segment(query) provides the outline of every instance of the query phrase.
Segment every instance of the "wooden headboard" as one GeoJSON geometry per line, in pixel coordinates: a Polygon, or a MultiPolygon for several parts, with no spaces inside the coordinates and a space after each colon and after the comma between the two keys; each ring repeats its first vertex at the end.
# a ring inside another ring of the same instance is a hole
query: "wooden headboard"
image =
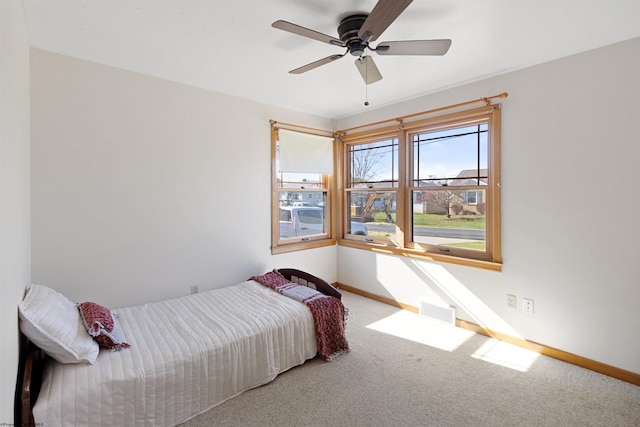
{"type": "Polygon", "coordinates": [[[341,299],[342,295],[339,290],[322,279],[319,278],[301,270],[289,268],[282,268],[275,270],[279,273],[292,282],[307,286],[310,284],[317,290],[323,294],[335,297],[341,299]]]}

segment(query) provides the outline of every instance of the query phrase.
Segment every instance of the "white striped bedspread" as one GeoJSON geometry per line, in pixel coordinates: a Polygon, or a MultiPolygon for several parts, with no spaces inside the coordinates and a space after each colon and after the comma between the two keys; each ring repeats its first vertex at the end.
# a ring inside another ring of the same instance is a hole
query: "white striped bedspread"
{"type": "Polygon", "coordinates": [[[42,388],[33,411],[36,424],[48,427],[60,426],[171,426],[179,424],[247,390],[270,382],[280,373],[316,356],[317,350],[312,314],[306,305],[278,293],[253,281],[248,281],[234,286],[146,305],[113,310],[117,315],[124,337],[132,347],[115,353],[102,349],[94,365],[64,365],[51,360],[45,369],[42,388]]]}

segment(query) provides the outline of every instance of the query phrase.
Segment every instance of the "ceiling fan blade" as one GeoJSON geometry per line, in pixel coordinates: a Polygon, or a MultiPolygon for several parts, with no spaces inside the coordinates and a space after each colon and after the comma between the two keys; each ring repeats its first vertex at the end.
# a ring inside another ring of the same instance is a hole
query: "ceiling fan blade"
{"type": "Polygon", "coordinates": [[[282,20],[278,20],[273,23],[272,27],[282,30],[290,32],[298,35],[317,40],[330,44],[342,47],[346,46],[342,40],[336,38],[313,30],[282,20]]]}
{"type": "Polygon", "coordinates": [[[413,0],[379,0],[363,24],[357,35],[365,42],[375,41],[388,27],[392,22],[396,20],[401,13],[405,10],[412,1],[413,0]]]}
{"type": "Polygon", "coordinates": [[[344,54],[340,55],[332,55],[308,64],[290,71],[288,72],[291,74],[301,74],[316,68],[334,61],[343,57],[344,54]]]}
{"type": "Polygon", "coordinates": [[[372,57],[367,55],[356,59],[355,64],[367,85],[374,83],[382,79],[382,76],[374,62],[372,57]]]}
{"type": "Polygon", "coordinates": [[[381,42],[375,49],[376,52],[381,55],[443,55],[447,53],[452,43],[450,39],[435,39],[433,40],[420,40],[398,41],[381,42]]]}

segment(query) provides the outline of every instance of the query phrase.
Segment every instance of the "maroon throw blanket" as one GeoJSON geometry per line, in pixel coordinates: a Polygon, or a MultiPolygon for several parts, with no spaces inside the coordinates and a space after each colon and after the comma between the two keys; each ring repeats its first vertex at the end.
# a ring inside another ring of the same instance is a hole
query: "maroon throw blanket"
{"type": "Polygon", "coordinates": [[[313,316],[318,352],[324,360],[329,361],[348,351],[349,347],[345,336],[346,310],[341,301],[334,297],[325,295],[313,289],[293,283],[276,272],[269,272],[260,276],[253,276],[249,278],[282,294],[302,302],[308,306],[313,316]]]}

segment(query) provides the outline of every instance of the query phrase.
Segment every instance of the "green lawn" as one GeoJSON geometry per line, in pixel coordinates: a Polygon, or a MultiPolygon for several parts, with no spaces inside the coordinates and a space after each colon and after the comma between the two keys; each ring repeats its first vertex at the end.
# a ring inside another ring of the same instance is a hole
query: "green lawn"
{"type": "MultiPolygon", "coordinates": [[[[472,215],[460,216],[452,215],[451,218],[447,218],[445,214],[426,214],[414,213],[414,225],[421,226],[448,228],[485,229],[485,216],[477,215],[472,215]]],[[[376,212],[374,215],[374,222],[385,222],[386,214],[383,212],[376,212]]],[[[393,213],[391,215],[395,224],[397,214],[393,213]]]]}
{"type": "Polygon", "coordinates": [[[486,245],[484,241],[476,241],[474,242],[452,243],[441,245],[442,246],[447,246],[463,248],[473,250],[485,251],[486,249],[486,245]]]}

